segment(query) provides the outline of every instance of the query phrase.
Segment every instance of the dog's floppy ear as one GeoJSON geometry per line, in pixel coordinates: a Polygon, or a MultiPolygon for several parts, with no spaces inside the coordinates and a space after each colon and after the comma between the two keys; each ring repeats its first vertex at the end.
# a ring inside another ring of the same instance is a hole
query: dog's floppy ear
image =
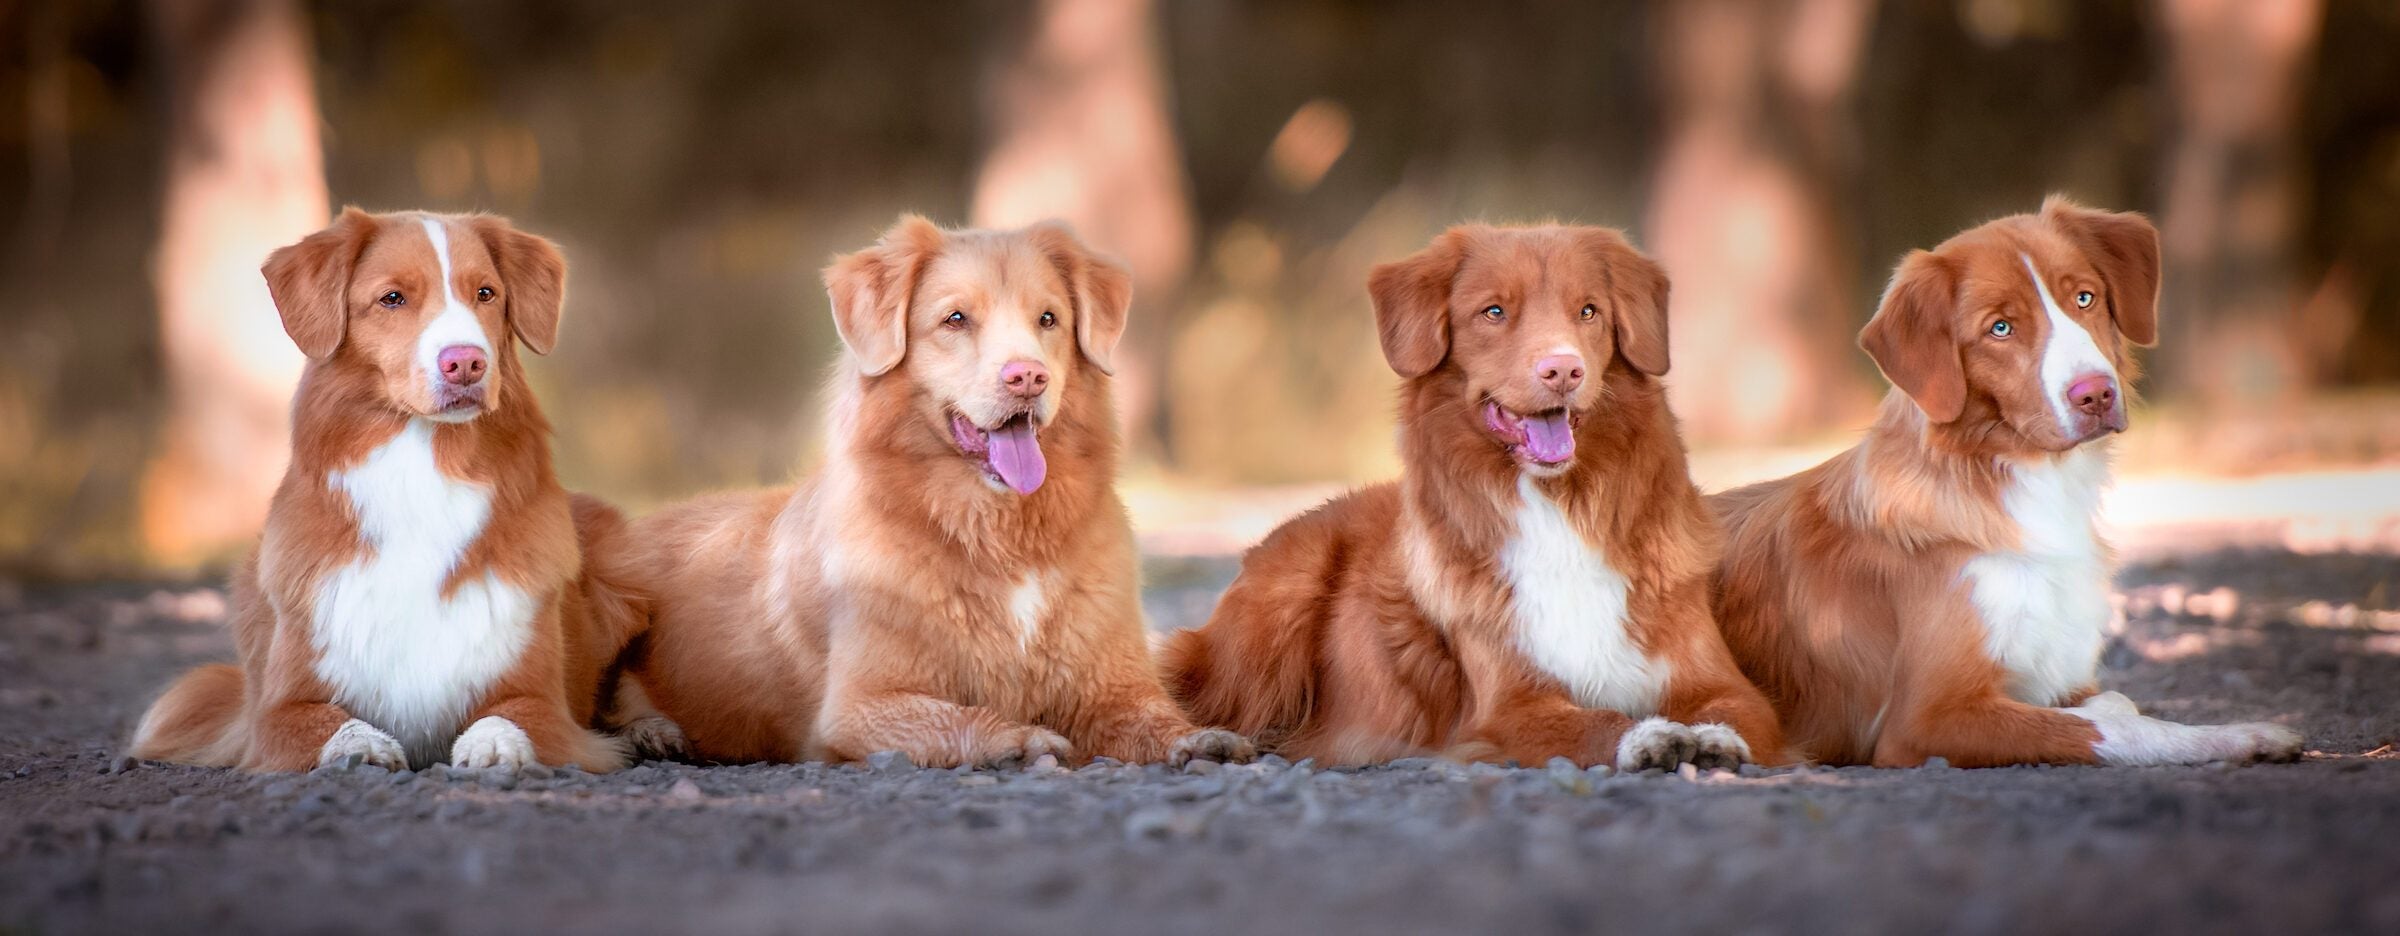
{"type": "Polygon", "coordinates": [[[906,214],[873,246],[838,258],[823,271],[837,333],[856,359],[863,375],[872,377],[885,373],[900,362],[906,352],[907,312],[924,265],[940,251],[945,236],[940,229],[922,216],[906,214]]]}
{"type": "Polygon", "coordinates": [[[286,332],[309,358],[321,360],[331,356],[344,339],[348,311],[345,295],[352,271],[376,229],[373,216],[353,206],[344,208],[332,224],[294,244],[274,250],[261,269],[286,332]]]}
{"type": "Polygon", "coordinates": [[[1934,423],[1947,423],[1960,417],[1967,397],[1964,366],[1954,333],[1959,286],[1956,273],[1945,259],[1919,249],[1903,259],[1874,316],[1860,333],[1859,343],[1893,384],[1911,397],[1934,423]]]}
{"type": "Polygon", "coordinates": [[[1450,340],[1448,307],[1454,281],[1464,257],[1468,235],[1463,228],[1453,228],[1438,236],[1427,248],[1407,258],[1375,266],[1370,272],[1369,290],[1377,322],[1381,346],[1391,368],[1404,378],[1416,378],[1435,370],[1447,356],[1450,340]]]}
{"type": "Polygon", "coordinates": [[[2158,231],[2144,215],[2132,212],[2110,212],[2085,208],[2057,194],[2045,199],[2040,215],[2074,242],[2098,268],[2108,291],[2107,297],[2118,331],[2135,344],[2149,347],[2157,342],[2157,304],[2161,283],[2161,251],[2158,231]]]}
{"type": "Polygon", "coordinates": [[[1094,252],[1084,245],[1064,222],[1052,220],[1035,225],[1029,233],[1066,280],[1073,299],[1077,343],[1082,355],[1104,374],[1114,375],[1113,354],[1126,329],[1132,291],[1130,268],[1114,258],[1094,252]]]}
{"type": "Polygon", "coordinates": [[[488,215],[471,218],[469,223],[492,254],[505,290],[505,317],[516,336],[535,354],[548,354],[556,344],[562,322],[567,272],[564,256],[552,241],[517,229],[507,219],[488,215]]]}
{"type": "Polygon", "coordinates": [[[1619,232],[1604,228],[1587,228],[1582,232],[1586,250],[1597,252],[1606,269],[1614,315],[1614,335],[1617,353],[1640,373],[1655,377],[1665,375],[1670,369],[1668,307],[1670,280],[1663,267],[1630,245],[1619,232]]]}

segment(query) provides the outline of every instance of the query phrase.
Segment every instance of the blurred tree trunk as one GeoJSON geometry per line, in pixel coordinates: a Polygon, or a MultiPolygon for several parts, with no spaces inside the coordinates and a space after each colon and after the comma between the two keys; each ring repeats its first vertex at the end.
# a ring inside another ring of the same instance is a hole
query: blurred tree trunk
{"type": "Polygon", "coordinates": [[[325,224],[329,214],[305,20],[290,0],[154,0],[148,7],[166,69],[171,109],[163,209],[154,267],[166,396],[159,446],[146,470],[141,492],[142,536],[156,561],[184,566],[219,555],[256,532],[288,456],[288,399],[303,359],[284,332],[259,270],[268,253],[325,224]]]}
{"type": "Polygon", "coordinates": [[[2318,0],[2161,0],[2161,15],[2168,48],[2168,86],[2175,103],[2176,131],[2169,150],[2162,233],[2167,271],[2159,383],[2165,392],[2188,394],[2207,406],[2286,403],[2318,381],[2304,330],[2292,327],[2291,317],[2303,300],[2298,258],[2306,201],[2300,125],[2306,85],[2324,17],[2318,0]]]}
{"type": "Polygon", "coordinates": [[[1673,277],[1670,399],[1694,439],[1751,444],[1850,422],[1871,401],[1850,338],[1865,313],[1855,284],[1854,231],[1846,212],[1859,163],[1852,95],[1874,12],[1874,0],[1673,0],[1655,7],[1665,135],[1648,222],[1649,244],[1673,277]]]}
{"type": "Polygon", "coordinates": [[[1137,446],[1146,439],[1165,448],[1164,347],[1192,257],[1194,231],[1185,173],[1171,118],[1152,5],[1148,0],[1044,0],[1035,11],[1022,44],[1006,53],[989,104],[993,138],[976,186],[971,220],[979,226],[1017,226],[1052,217],[1066,219],[1086,241],[1129,262],[1135,276],[1135,304],[1118,362],[1120,415],[1137,446]]]}

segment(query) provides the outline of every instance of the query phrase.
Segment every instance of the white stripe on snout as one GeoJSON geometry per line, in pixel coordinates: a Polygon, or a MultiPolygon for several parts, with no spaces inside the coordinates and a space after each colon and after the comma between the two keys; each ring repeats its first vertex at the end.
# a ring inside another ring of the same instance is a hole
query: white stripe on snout
{"type": "Polygon", "coordinates": [[[2061,432],[2070,438],[2078,435],[2073,408],[2067,397],[2068,388],[2078,378],[2095,373],[2106,375],[2113,383],[2117,374],[2088,331],[2068,316],[2056,302],[2029,255],[2019,254],[2033,281],[2047,317],[2049,335],[2042,353],[2040,378],[2061,432]]]}
{"type": "MultiPolygon", "coordinates": [[[[416,357],[422,371],[437,391],[442,382],[438,358],[443,349],[457,345],[473,346],[491,357],[493,350],[474,312],[456,296],[447,229],[439,219],[427,217],[421,221],[438,260],[443,304],[442,311],[429,323],[419,337],[416,357]]],[[[472,418],[475,413],[470,412],[437,415],[431,418],[445,421],[472,418]]]]}

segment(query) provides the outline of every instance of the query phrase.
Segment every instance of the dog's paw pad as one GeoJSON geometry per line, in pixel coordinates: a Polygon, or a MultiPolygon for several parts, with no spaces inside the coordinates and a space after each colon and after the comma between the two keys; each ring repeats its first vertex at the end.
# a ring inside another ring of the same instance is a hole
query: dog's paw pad
{"type": "Polygon", "coordinates": [[[1616,769],[1620,771],[1637,771],[1654,768],[1671,770],[1693,759],[1701,751],[1699,738],[1691,727],[1653,716],[1638,723],[1624,733],[1617,747],[1616,769]]]}
{"type": "Polygon", "coordinates": [[[625,724],[618,732],[618,736],[628,744],[636,757],[645,760],[688,760],[692,754],[688,740],[679,725],[667,717],[654,715],[637,718],[625,724]]]}
{"type": "Polygon", "coordinates": [[[1746,741],[1731,727],[1720,723],[1704,723],[1691,726],[1697,749],[1690,762],[1699,769],[1735,769],[1753,761],[1752,751],[1746,741]]]}
{"type": "Polygon", "coordinates": [[[1246,763],[1256,758],[1255,746],[1246,738],[1234,732],[1211,728],[1192,731],[1176,741],[1169,750],[1167,760],[1169,766],[1180,767],[1193,760],[1203,760],[1233,763],[1246,763]]]}
{"type": "Polygon", "coordinates": [[[502,716],[486,716],[473,724],[456,739],[449,762],[454,766],[466,768],[497,768],[516,770],[538,763],[532,741],[520,726],[502,716]]]}
{"type": "Polygon", "coordinates": [[[406,769],[408,765],[404,748],[393,736],[362,720],[353,718],[342,725],[320,748],[319,766],[347,766],[356,758],[356,763],[373,765],[396,771],[406,769]]]}

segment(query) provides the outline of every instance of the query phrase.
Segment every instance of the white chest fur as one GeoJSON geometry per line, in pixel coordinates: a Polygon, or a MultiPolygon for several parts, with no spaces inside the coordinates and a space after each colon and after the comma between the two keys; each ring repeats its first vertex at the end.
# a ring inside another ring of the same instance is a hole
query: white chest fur
{"type": "Polygon", "coordinates": [[[2056,705],[2066,693],[2093,683],[2110,608],[2111,564],[2092,526],[2099,496],[2108,476],[2107,456],[2097,445],[2086,445],[2057,460],[2012,464],[2012,481],[2004,493],[2003,506],[2021,530],[2021,545],[2017,551],[1986,553],[1968,562],[1964,569],[1972,601],[1983,619],[1985,651],[2008,672],[2007,691],[2014,699],[2036,705],[2056,705]]]}
{"type": "Polygon", "coordinates": [[[489,488],[445,476],[434,461],[433,423],[413,418],[403,430],[352,468],[328,473],[328,486],[349,496],[367,549],[359,559],[330,573],[317,587],[312,622],[317,674],[332,688],[336,703],[402,741],[414,765],[442,758],[483,692],[515,663],[530,638],[534,601],[527,593],[489,573],[442,593],[460,558],[482,533],[490,514],[489,488]]]}
{"type": "Polygon", "coordinates": [[[1536,666],[1561,681],[1581,706],[1615,710],[1638,719],[1656,713],[1668,673],[1666,663],[1648,658],[1632,641],[1626,630],[1629,585],[1598,547],[1582,536],[1562,510],[1527,478],[1520,477],[1516,532],[1500,553],[1501,567],[1512,588],[1517,647],[1536,666]]]}

